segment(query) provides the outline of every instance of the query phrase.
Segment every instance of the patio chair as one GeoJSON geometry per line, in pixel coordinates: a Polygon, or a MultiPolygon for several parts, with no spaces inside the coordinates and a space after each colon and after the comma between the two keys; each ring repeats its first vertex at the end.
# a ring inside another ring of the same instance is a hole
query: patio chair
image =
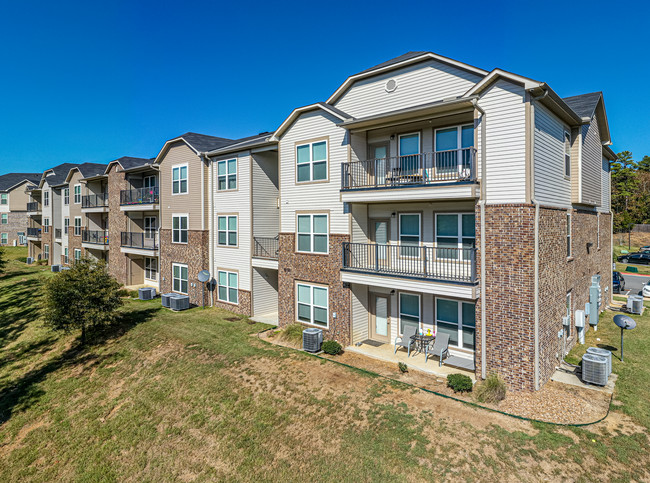
{"type": "Polygon", "coordinates": [[[394,352],[395,354],[398,347],[403,347],[407,348],[408,353],[407,357],[410,357],[410,351],[411,347],[416,341],[410,337],[416,335],[417,327],[413,325],[405,325],[403,335],[396,337],[394,344],[395,344],[395,348],[394,352]]]}
{"type": "Polygon", "coordinates": [[[448,347],[449,339],[449,334],[441,333],[437,333],[434,344],[431,349],[428,345],[425,351],[425,363],[427,362],[430,354],[433,356],[439,356],[439,366],[442,366],[443,358],[448,357],[449,355],[448,347]]]}

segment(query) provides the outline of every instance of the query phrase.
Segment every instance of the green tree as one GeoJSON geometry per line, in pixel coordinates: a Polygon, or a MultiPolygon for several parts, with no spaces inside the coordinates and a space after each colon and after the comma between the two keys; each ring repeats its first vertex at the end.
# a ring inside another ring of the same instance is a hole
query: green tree
{"type": "Polygon", "coordinates": [[[44,317],[46,322],[52,329],[68,332],[81,329],[81,345],[85,344],[87,331],[115,322],[117,315],[117,309],[123,304],[119,293],[120,285],[107,271],[106,263],[102,261],[93,261],[85,258],[76,262],[71,269],[62,271],[47,282],[45,287],[44,310],[44,317]]]}

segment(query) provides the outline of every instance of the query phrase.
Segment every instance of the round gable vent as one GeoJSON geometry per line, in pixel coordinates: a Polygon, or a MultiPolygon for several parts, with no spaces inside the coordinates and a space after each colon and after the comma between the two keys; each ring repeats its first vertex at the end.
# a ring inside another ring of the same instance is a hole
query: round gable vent
{"type": "Polygon", "coordinates": [[[390,79],[386,82],[385,87],[386,92],[390,92],[388,93],[395,91],[397,87],[397,83],[394,79],[390,79]]]}

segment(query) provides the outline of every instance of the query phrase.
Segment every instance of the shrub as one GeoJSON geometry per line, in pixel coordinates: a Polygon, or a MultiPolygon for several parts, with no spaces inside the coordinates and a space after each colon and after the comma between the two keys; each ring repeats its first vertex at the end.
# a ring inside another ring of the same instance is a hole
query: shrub
{"type": "Polygon", "coordinates": [[[332,355],[337,355],[341,353],[342,351],[342,345],[337,342],[333,340],[329,340],[322,343],[322,350],[326,353],[332,355]]]}
{"type": "Polygon", "coordinates": [[[462,374],[449,374],[447,377],[447,386],[455,392],[468,392],[472,391],[473,385],[471,378],[469,376],[462,374]]]}
{"type": "Polygon", "coordinates": [[[478,401],[486,403],[498,403],[504,399],[507,391],[505,382],[495,373],[491,373],[484,381],[477,386],[476,395],[478,401]]]}
{"type": "Polygon", "coordinates": [[[408,372],[408,368],[406,364],[402,362],[399,362],[398,365],[398,367],[401,373],[406,373],[408,372]]]}
{"type": "Polygon", "coordinates": [[[304,328],[301,324],[295,323],[289,325],[282,330],[280,334],[281,338],[289,342],[300,343],[302,342],[302,333],[304,328]]]}

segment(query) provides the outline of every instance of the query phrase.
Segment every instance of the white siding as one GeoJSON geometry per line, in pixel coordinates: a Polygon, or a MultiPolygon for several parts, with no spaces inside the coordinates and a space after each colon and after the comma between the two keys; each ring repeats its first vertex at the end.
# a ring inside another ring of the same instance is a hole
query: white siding
{"type": "Polygon", "coordinates": [[[258,268],[253,268],[252,272],[253,282],[253,315],[257,316],[278,313],[278,274],[277,270],[258,268]]]}
{"type": "Polygon", "coordinates": [[[280,142],[281,233],[295,233],[296,211],[320,211],[329,210],[330,234],[349,234],[349,215],[344,213],[343,204],[340,200],[341,174],[341,164],[348,159],[347,135],[345,130],[334,125],[341,120],[321,110],[303,113],[285,133],[280,142]],[[301,142],[328,136],[328,157],[329,182],[295,184],[296,162],[295,146],[301,142]]]}
{"type": "Polygon", "coordinates": [[[526,201],[526,182],[525,159],[526,148],[524,88],[504,80],[500,80],[487,90],[480,99],[479,104],[486,112],[485,124],[486,134],[486,201],[491,204],[506,203],[521,203],[526,201]]]}
{"type": "Polygon", "coordinates": [[[213,184],[214,194],[214,228],[212,232],[215,270],[230,270],[239,272],[239,289],[251,291],[251,240],[252,236],[251,229],[250,170],[250,157],[247,152],[236,155],[232,155],[222,159],[230,159],[237,158],[237,168],[238,172],[237,179],[238,186],[237,190],[227,191],[217,191],[217,164],[215,159],[213,184]],[[233,247],[218,246],[217,217],[221,214],[238,214],[238,247],[233,247]]]}
{"type": "Polygon", "coordinates": [[[278,184],[278,167],[277,152],[264,152],[252,155],[252,188],[254,225],[253,227],[254,235],[262,237],[274,237],[278,235],[279,229],[279,212],[277,199],[279,195],[278,184]]]}
{"type": "Polygon", "coordinates": [[[603,156],[602,160],[601,171],[601,203],[598,211],[609,212],[611,208],[610,206],[611,200],[611,181],[609,167],[609,160],[603,156]]]}
{"type": "Polygon", "coordinates": [[[583,140],[582,157],[582,203],[597,205],[601,203],[601,198],[602,143],[601,143],[597,120],[594,115],[590,124],[582,127],[583,140]]]}
{"type": "MultiPolygon", "coordinates": [[[[534,114],[535,125],[534,134],[534,158],[535,188],[534,197],[540,202],[569,208],[571,204],[571,181],[565,177],[565,160],[564,131],[571,133],[570,129],[545,107],[538,103],[534,104],[534,114]]],[[[577,176],[577,172],[571,174],[577,176]]]]}
{"type": "Polygon", "coordinates": [[[335,104],[335,106],[353,117],[359,118],[441,100],[462,95],[482,78],[479,76],[435,60],[430,60],[393,71],[389,72],[355,82],[335,104]],[[397,83],[397,89],[392,92],[386,92],[385,85],[388,79],[394,79],[397,83]]]}

